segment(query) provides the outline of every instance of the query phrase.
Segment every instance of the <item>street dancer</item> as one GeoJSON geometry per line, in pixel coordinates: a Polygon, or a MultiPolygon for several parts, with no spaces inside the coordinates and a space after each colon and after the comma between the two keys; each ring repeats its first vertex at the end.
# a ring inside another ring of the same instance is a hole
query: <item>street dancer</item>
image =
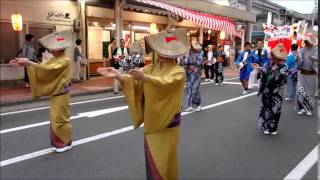
{"type": "Polygon", "coordinates": [[[186,92],[187,104],[188,108],[186,110],[187,112],[192,111],[200,111],[201,109],[201,98],[200,91],[201,77],[202,71],[201,66],[203,62],[203,55],[202,46],[196,41],[192,41],[191,45],[191,49],[189,53],[190,54],[185,55],[184,58],[184,65],[187,76],[186,92]]]}
{"type": "Polygon", "coordinates": [[[316,43],[316,39],[310,35],[306,35],[304,38],[304,42],[305,46],[299,51],[298,64],[298,69],[300,70],[300,74],[298,76],[297,91],[296,106],[296,110],[298,114],[304,114],[308,116],[312,115],[314,108],[315,98],[317,86],[318,62],[318,49],[315,47],[316,43]]]}
{"type": "Polygon", "coordinates": [[[258,129],[262,132],[267,135],[275,135],[277,134],[279,119],[280,121],[281,110],[283,98],[283,92],[287,76],[288,71],[284,63],[286,59],[287,55],[286,49],[284,47],[282,42],[275,47],[271,51],[271,63],[267,64],[263,67],[261,67],[257,64],[253,64],[253,67],[258,70],[259,69],[262,75],[261,80],[260,87],[258,95],[261,95],[261,106],[258,121],[258,129]]]}
{"type": "Polygon", "coordinates": [[[149,65],[141,69],[134,69],[130,70],[129,75],[122,74],[117,70],[111,67],[107,68],[99,68],[98,72],[104,76],[116,78],[122,83],[124,94],[129,107],[129,110],[134,128],[138,128],[144,122],[144,135],[147,179],[163,179],[165,180],[178,179],[178,159],[177,150],[178,146],[181,116],[181,99],[183,95],[185,79],[185,73],[183,68],[175,63],[175,58],[180,57],[187,53],[187,35],[185,31],[181,30],[168,30],[145,37],[146,43],[146,52],[149,53],[153,50],[158,56],[158,63],[149,65]]]}
{"type": "Polygon", "coordinates": [[[43,96],[49,96],[50,114],[50,130],[51,144],[55,152],[63,152],[72,148],[69,102],[70,96],[69,92],[70,90],[70,80],[71,62],[70,58],[66,56],[65,51],[71,45],[71,41],[66,40],[62,34],[56,32],[48,35],[40,39],[39,42],[47,49],[51,52],[54,57],[39,64],[32,61],[27,58],[17,58],[10,61],[10,64],[15,65],[26,66],[31,88],[32,96],[36,98],[43,96]]]}

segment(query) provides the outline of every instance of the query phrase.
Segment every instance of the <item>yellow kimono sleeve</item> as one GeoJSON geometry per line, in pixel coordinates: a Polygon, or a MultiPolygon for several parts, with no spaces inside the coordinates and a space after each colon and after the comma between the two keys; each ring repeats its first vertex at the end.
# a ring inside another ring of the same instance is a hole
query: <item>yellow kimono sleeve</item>
{"type": "Polygon", "coordinates": [[[132,123],[135,129],[136,129],[144,122],[143,115],[144,107],[143,109],[144,104],[143,87],[142,83],[141,81],[137,81],[133,79],[129,76],[128,75],[124,75],[122,81],[121,81],[123,93],[124,93],[125,97],[127,103],[129,108],[129,112],[131,116],[132,123]]]}
{"type": "Polygon", "coordinates": [[[133,80],[130,76],[125,75],[121,81],[126,101],[129,107],[129,110],[132,121],[134,127],[137,128],[144,122],[144,129],[145,133],[151,133],[166,129],[173,119],[176,113],[179,113],[181,110],[181,102],[183,93],[185,77],[184,69],[178,66],[168,66],[164,68],[160,71],[154,70],[157,65],[149,65],[151,66],[146,66],[143,70],[145,74],[146,80],[145,82],[133,80]]]}
{"type": "Polygon", "coordinates": [[[32,96],[35,98],[43,96],[49,96],[59,94],[64,92],[64,86],[70,82],[70,60],[66,57],[65,56],[58,58],[54,58],[46,62],[37,65],[33,67],[28,67],[27,70],[30,83],[31,87],[32,96]]]}

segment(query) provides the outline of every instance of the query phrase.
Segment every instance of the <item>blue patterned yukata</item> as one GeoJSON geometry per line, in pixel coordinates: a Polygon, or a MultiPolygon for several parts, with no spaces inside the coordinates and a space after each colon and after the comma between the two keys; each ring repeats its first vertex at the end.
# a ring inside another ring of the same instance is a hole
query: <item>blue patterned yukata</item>
{"type": "Polygon", "coordinates": [[[201,52],[192,52],[184,57],[184,67],[186,72],[187,82],[187,86],[186,93],[187,103],[188,107],[192,107],[194,108],[200,106],[201,102],[200,88],[201,80],[201,74],[202,72],[201,67],[203,60],[203,51],[199,51],[201,52]]]}
{"type": "Polygon", "coordinates": [[[277,131],[279,121],[281,114],[281,110],[283,98],[283,91],[287,76],[288,71],[286,66],[283,64],[273,65],[269,64],[265,64],[263,68],[261,69],[261,73],[262,77],[261,78],[260,87],[258,95],[261,95],[261,106],[258,121],[258,127],[260,131],[267,131],[271,133],[277,131]]]}

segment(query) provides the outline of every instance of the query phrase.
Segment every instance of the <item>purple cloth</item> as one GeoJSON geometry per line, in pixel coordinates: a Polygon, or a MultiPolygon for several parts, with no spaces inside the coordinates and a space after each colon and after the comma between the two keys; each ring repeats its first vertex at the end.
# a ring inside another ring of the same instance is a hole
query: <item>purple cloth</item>
{"type": "Polygon", "coordinates": [[[172,122],[168,125],[168,128],[171,128],[179,126],[181,122],[181,113],[177,113],[174,117],[172,122]]]}

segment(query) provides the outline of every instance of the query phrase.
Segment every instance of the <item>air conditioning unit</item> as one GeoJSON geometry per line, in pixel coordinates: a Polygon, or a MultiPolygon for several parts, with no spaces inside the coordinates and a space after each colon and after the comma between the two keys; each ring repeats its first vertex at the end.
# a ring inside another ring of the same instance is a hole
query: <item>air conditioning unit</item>
{"type": "Polygon", "coordinates": [[[280,12],[280,14],[284,15],[284,13],[285,15],[287,11],[285,9],[281,9],[280,12]]]}
{"type": "Polygon", "coordinates": [[[75,31],[79,31],[81,28],[81,21],[76,19],[74,21],[74,29],[75,31]]]}

